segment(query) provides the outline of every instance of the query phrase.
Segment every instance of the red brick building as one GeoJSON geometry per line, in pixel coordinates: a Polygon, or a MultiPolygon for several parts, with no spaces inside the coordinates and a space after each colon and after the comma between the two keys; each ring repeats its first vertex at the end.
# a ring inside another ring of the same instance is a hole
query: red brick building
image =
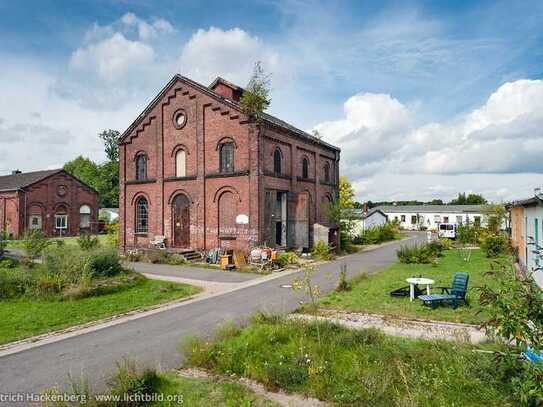
{"type": "Polygon", "coordinates": [[[204,249],[223,247],[246,250],[257,244],[288,247],[308,247],[312,246],[314,224],[329,225],[327,208],[338,196],[339,149],[268,114],[264,114],[259,124],[250,121],[241,111],[239,101],[244,89],[218,78],[208,87],[176,74],[122,135],[120,146],[120,238],[122,249],[148,246],[155,236],[164,236],[169,247],[204,249]]]}
{"type": "Polygon", "coordinates": [[[21,237],[27,229],[40,229],[48,236],[68,236],[77,235],[82,232],[95,233],[97,229],[98,205],[98,195],[95,190],[62,169],[22,173],[16,170],[10,175],[0,176],[0,211],[2,230],[7,232],[13,238],[21,237]]]}

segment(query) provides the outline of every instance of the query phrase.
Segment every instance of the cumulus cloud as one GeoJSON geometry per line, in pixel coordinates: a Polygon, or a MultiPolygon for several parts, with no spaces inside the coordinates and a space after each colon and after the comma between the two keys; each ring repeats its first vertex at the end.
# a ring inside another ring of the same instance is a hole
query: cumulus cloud
{"type": "MultiPolygon", "coordinates": [[[[435,123],[413,126],[414,113],[400,102],[388,95],[362,93],[349,98],[344,105],[344,119],[321,123],[315,127],[324,138],[342,148],[342,171],[355,181],[373,178],[377,172],[390,174],[437,175],[542,173],[541,156],[543,149],[543,80],[520,80],[502,84],[483,105],[449,123],[435,123]]],[[[428,185],[428,192],[438,192],[434,185],[428,185]]],[[[361,184],[361,191],[367,191],[369,183],[361,184]]],[[[502,188],[499,196],[507,195],[502,188]]]]}
{"type": "Polygon", "coordinates": [[[223,76],[231,81],[244,86],[250,76],[256,61],[261,61],[268,72],[273,72],[274,80],[281,75],[280,59],[279,54],[256,37],[239,28],[224,30],[220,28],[212,27],[207,30],[198,29],[184,46],[178,62],[182,74],[201,82],[207,83],[215,79],[217,75],[223,76]]]}

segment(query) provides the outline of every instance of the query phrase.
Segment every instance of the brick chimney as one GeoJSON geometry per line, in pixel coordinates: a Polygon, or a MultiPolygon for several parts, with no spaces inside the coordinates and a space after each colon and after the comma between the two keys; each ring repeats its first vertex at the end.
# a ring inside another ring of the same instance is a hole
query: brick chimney
{"type": "Polygon", "coordinates": [[[227,81],[220,77],[217,77],[209,87],[210,89],[219,94],[225,98],[229,100],[237,103],[239,102],[244,90],[240,87],[232,83],[227,81]]]}

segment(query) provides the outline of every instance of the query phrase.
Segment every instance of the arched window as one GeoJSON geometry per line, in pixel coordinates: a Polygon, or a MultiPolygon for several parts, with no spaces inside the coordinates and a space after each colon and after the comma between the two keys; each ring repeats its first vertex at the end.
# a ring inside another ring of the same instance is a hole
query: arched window
{"type": "Polygon", "coordinates": [[[147,157],[144,153],[140,153],[136,158],[136,180],[143,180],[147,179],[147,157]]]}
{"type": "Polygon", "coordinates": [[[234,144],[231,142],[220,144],[219,151],[220,166],[219,171],[222,173],[232,173],[234,170],[234,144]]]}
{"type": "Polygon", "coordinates": [[[326,182],[330,182],[330,165],[327,161],[324,166],[324,181],[326,182]]]}
{"type": "Polygon", "coordinates": [[[80,216],[80,229],[86,229],[90,228],[91,224],[91,210],[90,206],[86,205],[82,205],[80,208],[79,212],[80,216]]]}
{"type": "Polygon", "coordinates": [[[148,233],[148,203],[146,198],[140,196],[136,202],[136,233],[148,233]]]}
{"type": "Polygon", "coordinates": [[[281,174],[282,166],[282,162],[281,152],[279,148],[276,148],[274,152],[274,173],[279,174],[281,174]]]}
{"type": "Polygon", "coordinates": [[[302,161],[302,178],[306,179],[309,178],[309,161],[305,156],[302,161]]]}
{"type": "Polygon", "coordinates": [[[175,156],[176,170],[176,177],[185,177],[186,175],[186,154],[184,150],[178,150],[175,156]]]}

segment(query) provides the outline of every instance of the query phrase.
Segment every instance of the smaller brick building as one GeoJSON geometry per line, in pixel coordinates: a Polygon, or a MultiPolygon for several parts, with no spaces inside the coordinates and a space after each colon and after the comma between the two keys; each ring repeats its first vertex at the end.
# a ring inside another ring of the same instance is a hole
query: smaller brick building
{"type": "Polygon", "coordinates": [[[92,188],[62,169],[56,169],[23,173],[15,170],[11,175],[0,176],[0,219],[2,230],[7,232],[11,238],[17,238],[22,236],[26,230],[40,229],[48,236],[52,237],[77,235],[82,232],[97,233],[98,201],[98,193],[92,188]]]}

